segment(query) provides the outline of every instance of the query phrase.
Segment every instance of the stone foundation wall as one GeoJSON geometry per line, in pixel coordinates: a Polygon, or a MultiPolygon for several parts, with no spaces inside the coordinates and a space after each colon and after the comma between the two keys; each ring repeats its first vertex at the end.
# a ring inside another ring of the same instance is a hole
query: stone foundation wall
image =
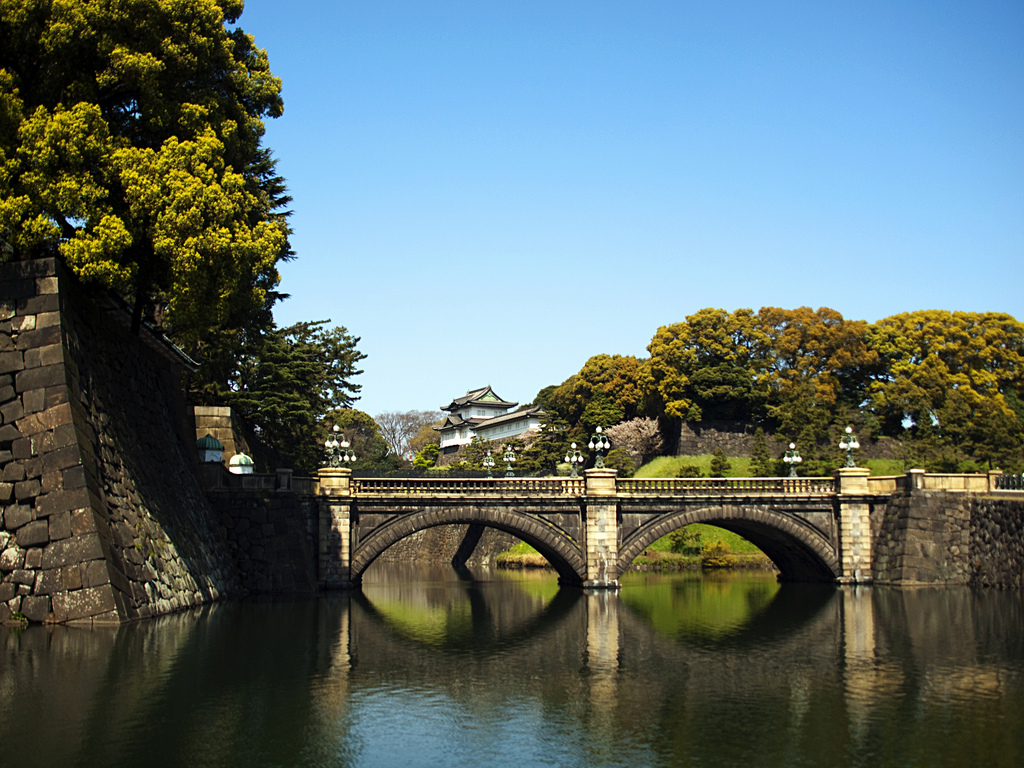
{"type": "Polygon", "coordinates": [[[886,505],[875,505],[871,515],[874,544],[873,571],[876,583],[905,584],[953,584],[1019,588],[1024,586],[1024,500],[983,495],[929,491],[917,491],[913,493],[893,496],[886,505]]]}
{"type": "MultiPolygon", "coordinates": [[[[401,563],[450,564],[467,538],[471,526],[462,524],[439,526],[417,532],[397,542],[382,553],[378,559],[385,562],[401,563]]],[[[484,529],[481,537],[472,549],[472,553],[466,562],[470,565],[485,565],[492,564],[496,556],[520,542],[516,536],[489,527],[484,529]]]]}
{"type": "Polygon", "coordinates": [[[120,622],[174,611],[241,591],[240,581],[198,481],[194,433],[183,398],[183,362],[164,341],[152,333],[129,334],[127,314],[104,294],[81,287],[54,259],[0,264],[0,444],[2,524],[0,528],[0,622],[19,614],[34,622],[120,622]]]}
{"type": "MultiPolygon", "coordinates": [[[[251,593],[313,592],[317,590],[316,562],[319,504],[314,496],[300,496],[287,489],[274,490],[231,488],[209,492],[209,497],[215,513],[220,534],[226,542],[228,551],[238,569],[242,587],[251,593]]],[[[217,470],[227,477],[228,471],[220,467],[209,467],[203,471],[217,470]]],[[[240,478],[236,476],[224,480],[225,487],[240,478]]]]}

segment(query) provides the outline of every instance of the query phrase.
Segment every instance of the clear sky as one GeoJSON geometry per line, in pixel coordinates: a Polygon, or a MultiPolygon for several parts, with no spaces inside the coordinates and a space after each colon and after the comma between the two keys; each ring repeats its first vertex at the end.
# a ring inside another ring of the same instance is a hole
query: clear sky
{"type": "Polygon", "coordinates": [[[1022,0],[666,2],[578,0],[440,2],[248,0],[240,24],[268,53],[272,69],[284,82],[285,115],[268,123],[267,139],[292,194],[295,261],[283,266],[281,289],[292,296],[274,312],[279,325],[328,318],[361,338],[363,394],[356,407],[369,413],[437,408],[469,390],[490,383],[502,397],[524,403],[578,371],[589,356],[602,353],[642,356],[656,329],[704,308],[831,306],[848,318],[873,321],[898,312],[931,308],[1024,314],[1024,8],[1022,0]]]}

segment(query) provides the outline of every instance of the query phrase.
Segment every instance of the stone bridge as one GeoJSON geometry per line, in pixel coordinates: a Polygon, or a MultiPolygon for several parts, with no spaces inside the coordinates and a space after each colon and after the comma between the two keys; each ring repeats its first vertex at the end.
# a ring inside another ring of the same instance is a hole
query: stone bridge
{"type": "MultiPolygon", "coordinates": [[[[660,537],[692,523],[705,522],[735,532],[755,544],[777,565],[784,580],[865,583],[872,581],[872,509],[899,491],[925,486],[924,471],[913,470],[902,477],[870,478],[867,468],[840,469],[832,478],[622,479],[611,469],[589,469],[583,478],[410,479],[352,477],[349,470],[328,468],[320,471],[318,577],[320,588],[345,588],[359,583],[365,570],[385,549],[406,536],[436,525],[477,523],[513,534],[541,552],[558,572],[562,583],[591,588],[618,588],[620,576],[638,554],[660,537]]],[[[979,474],[978,480],[987,484],[990,478],[979,474]]]]}

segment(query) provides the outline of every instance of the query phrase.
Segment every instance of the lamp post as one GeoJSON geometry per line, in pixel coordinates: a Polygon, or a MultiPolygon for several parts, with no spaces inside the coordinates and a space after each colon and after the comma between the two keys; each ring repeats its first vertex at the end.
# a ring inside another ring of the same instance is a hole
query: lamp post
{"type": "Polygon", "coordinates": [[[505,477],[514,477],[512,465],[516,460],[517,458],[511,446],[507,445],[506,444],[503,458],[506,463],[506,470],[505,477]]]}
{"type": "Polygon", "coordinates": [[[341,430],[340,426],[334,425],[332,432],[328,437],[324,444],[326,456],[326,466],[336,468],[356,461],[356,456],[354,452],[349,449],[350,444],[343,437],[339,443],[339,437],[341,430]]]}
{"type": "Polygon", "coordinates": [[[570,478],[579,478],[578,468],[582,468],[585,459],[582,454],[577,448],[577,444],[575,442],[571,444],[571,453],[567,453],[565,457],[565,461],[570,464],[570,478]]]}
{"type": "Polygon", "coordinates": [[[602,432],[602,427],[597,425],[595,432],[592,436],[588,446],[591,450],[596,452],[595,468],[604,468],[603,454],[610,449],[611,445],[609,440],[602,432]]]}
{"type": "Polygon", "coordinates": [[[856,437],[853,433],[851,425],[845,429],[845,433],[841,438],[839,442],[840,449],[846,451],[846,461],[844,466],[848,468],[856,467],[852,454],[853,450],[859,449],[860,445],[856,437]]]}
{"type": "Polygon", "coordinates": [[[488,478],[492,478],[492,468],[494,467],[495,463],[490,451],[488,451],[482,462],[486,470],[488,478]]]}
{"type": "Polygon", "coordinates": [[[789,450],[786,451],[782,460],[790,466],[789,477],[797,477],[796,464],[803,462],[799,453],[795,448],[795,443],[789,443],[789,450]]]}

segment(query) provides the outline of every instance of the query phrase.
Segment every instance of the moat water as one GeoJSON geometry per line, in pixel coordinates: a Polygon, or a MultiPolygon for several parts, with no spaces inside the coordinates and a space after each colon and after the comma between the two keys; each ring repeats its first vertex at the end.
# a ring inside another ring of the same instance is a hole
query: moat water
{"type": "Polygon", "coordinates": [[[225,604],[123,627],[88,630],[62,627],[0,628],[0,766],[735,766],[991,767],[1024,765],[1024,596],[1017,592],[947,589],[835,588],[777,584],[771,575],[734,573],[712,576],[631,574],[618,594],[561,589],[548,573],[372,567],[360,593],[225,604]]]}

